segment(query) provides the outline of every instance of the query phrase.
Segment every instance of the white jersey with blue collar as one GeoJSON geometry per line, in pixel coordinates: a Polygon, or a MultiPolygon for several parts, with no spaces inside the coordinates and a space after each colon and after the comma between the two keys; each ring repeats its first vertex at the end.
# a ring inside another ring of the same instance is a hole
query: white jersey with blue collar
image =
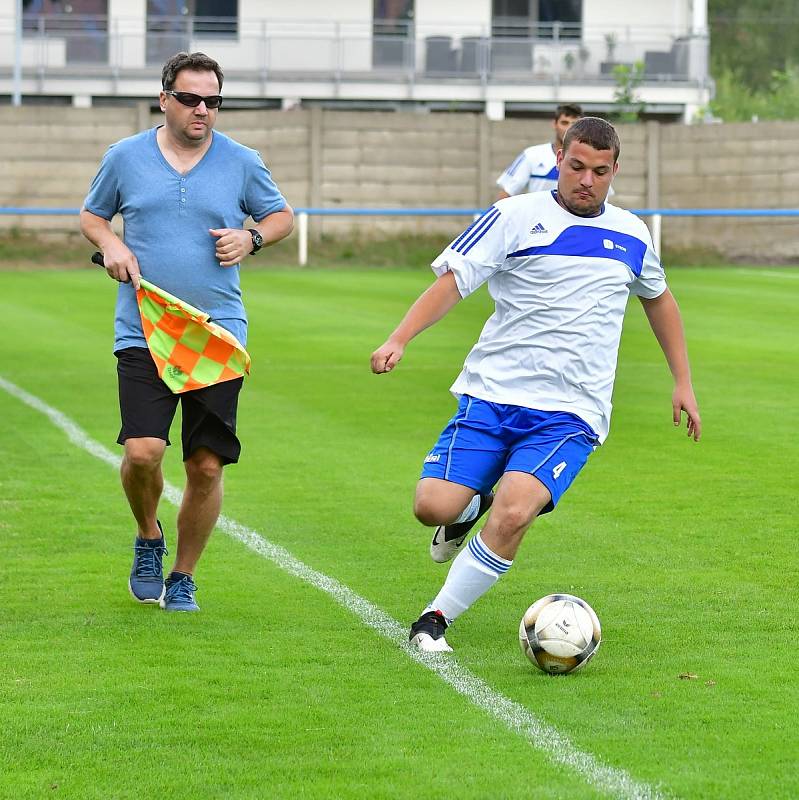
{"type": "Polygon", "coordinates": [[[548,190],[556,188],[559,174],[557,166],[556,153],[551,143],[529,146],[513,161],[497,180],[497,185],[510,196],[515,196],[525,192],[531,192],[548,190]]]}
{"type": "Polygon", "coordinates": [[[461,296],[465,298],[485,282],[496,306],[452,387],[454,395],[468,394],[488,401],[550,411],[569,411],[587,422],[603,442],[609,432],[611,401],[624,314],[630,294],[653,299],[667,290],[665,276],[645,224],[632,213],[606,203],[598,217],[579,217],[562,208],[551,191],[509,197],[494,204],[431,264],[437,276],[452,270],[461,296]]]}

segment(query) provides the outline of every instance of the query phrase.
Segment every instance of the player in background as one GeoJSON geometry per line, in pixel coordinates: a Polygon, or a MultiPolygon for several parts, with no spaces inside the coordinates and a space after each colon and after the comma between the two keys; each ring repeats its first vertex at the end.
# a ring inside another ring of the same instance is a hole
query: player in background
{"type": "Polygon", "coordinates": [[[702,427],[692,384],[681,316],[644,223],[631,213],[604,202],[618,167],[619,142],[615,129],[604,120],[587,116],[570,127],[558,158],[558,189],[499,200],[431,263],[437,279],[415,302],[387,341],[371,355],[372,372],[389,373],[399,362],[409,341],[486,282],[496,305],[450,391],[458,398],[458,410],[426,457],[415,495],[414,512],[419,522],[435,528],[430,550],[433,561],[446,562],[456,555],[442,588],[411,628],[410,641],[422,650],[449,651],[445,630],[510,568],[525,532],[539,514],[550,512],[609,431],[612,393],[623,320],[629,294],[638,296],[673,376],[672,416],[675,427],[686,412],[688,435],[698,442],[702,427]],[[461,549],[469,531],[490,508],[483,528],[461,549]]]}
{"type": "Polygon", "coordinates": [[[102,252],[107,273],[120,283],[117,294],[114,351],[118,361],[119,396],[122,424],[117,442],[125,446],[120,478],[138,528],[128,587],[136,601],[159,604],[168,611],[197,611],[193,573],[221,511],[223,466],[237,462],[241,447],[235,431],[240,378],[175,395],[159,377],[143,333],[136,297],[141,276],[203,311],[246,346],[247,318],[241,297],[239,268],[248,255],[287,236],[293,228],[293,214],[258,153],[213,130],[221,103],[222,71],[218,63],[202,53],[178,53],[164,65],[159,103],[166,123],[111,145],[93,181],[80,216],[81,232],[102,252]],[[167,548],[157,511],[163,487],[162,462],[178,400],[182,406],[182,440],[186,485],[177,521],[177,543],[174,567],[165,582],[161,562],[167,548]],[[117,236],[109,222],[119,213],[124,219],[124,240],[117,236]],[[252,229],[242,227],[250,215],[256,223],[252,229]]]}
{"type": "Polygon", "coordinates": [[[557,107],[553,121],[554,137],[553,141],[527,147],[496,180],[501,190],[498,195],[498,200],[528,192],[556,189],[558,179],[557,152],[562,148],[564,136],[573,123],[583,116],[582,108],[575,104],[564,104],[557,107]]]}

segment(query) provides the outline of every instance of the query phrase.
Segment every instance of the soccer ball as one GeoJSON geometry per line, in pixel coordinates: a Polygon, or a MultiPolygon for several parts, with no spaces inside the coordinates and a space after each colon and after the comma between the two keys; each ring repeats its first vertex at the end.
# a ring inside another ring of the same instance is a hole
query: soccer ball
{"type": "Polygon", "coordinates": [[[537,667],[550,674],[565,674],[579,670],[593,657],[599,647],[601,639],[601,629],[599,619],[587,602],[573,595],[562,593],[546,595],[528,608],[521,620],[519,630],[520,647],[525,656],[537,667]]]}

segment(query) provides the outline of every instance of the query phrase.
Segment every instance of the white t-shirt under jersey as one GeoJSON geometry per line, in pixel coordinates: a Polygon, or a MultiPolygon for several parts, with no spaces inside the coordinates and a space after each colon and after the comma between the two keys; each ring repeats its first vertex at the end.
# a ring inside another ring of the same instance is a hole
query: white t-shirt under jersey
{"type": "Polygon", "coordinates": [[[556,154],[550,142],[526,148],[497,179],[497,185],[511,197],[522,193],[548,190],[556,188],[559,174],[556,159],[556,154]]]}
{"type": "Polygon", "coordinates": [[[579,217],[560,207],[552,191],[512,196],[495,203],[431,264],[437,276],[452,270],[461,296],[465,298],[485,282],[496,306],[451,389],[455,395],[467,394],[490,401],[542,410],[569,411],[589,423],[602,442],[608,434],[612,407],[611,400],[624,314],[630,293],[653,299],[667,290],[665,276],[645,224],[631,213],[606,203],[597,217],[579,217]]]}

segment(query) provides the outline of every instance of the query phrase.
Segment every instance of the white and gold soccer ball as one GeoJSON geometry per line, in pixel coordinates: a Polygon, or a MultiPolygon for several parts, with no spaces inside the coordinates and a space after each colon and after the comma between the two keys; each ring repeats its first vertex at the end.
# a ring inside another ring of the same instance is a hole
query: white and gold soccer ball
{"type": "Polygon", "coordinates": [[[601,639],[601,629],[598,617],[589,604],[580,598],[570,594],[558,593],[548,595],[540,599],[528,608],[521,620],[519,630],[520,647],[525,656],[537,667],[550,674],[565,674],[579,670],[594,656],[599,647],[601,639]]]}

